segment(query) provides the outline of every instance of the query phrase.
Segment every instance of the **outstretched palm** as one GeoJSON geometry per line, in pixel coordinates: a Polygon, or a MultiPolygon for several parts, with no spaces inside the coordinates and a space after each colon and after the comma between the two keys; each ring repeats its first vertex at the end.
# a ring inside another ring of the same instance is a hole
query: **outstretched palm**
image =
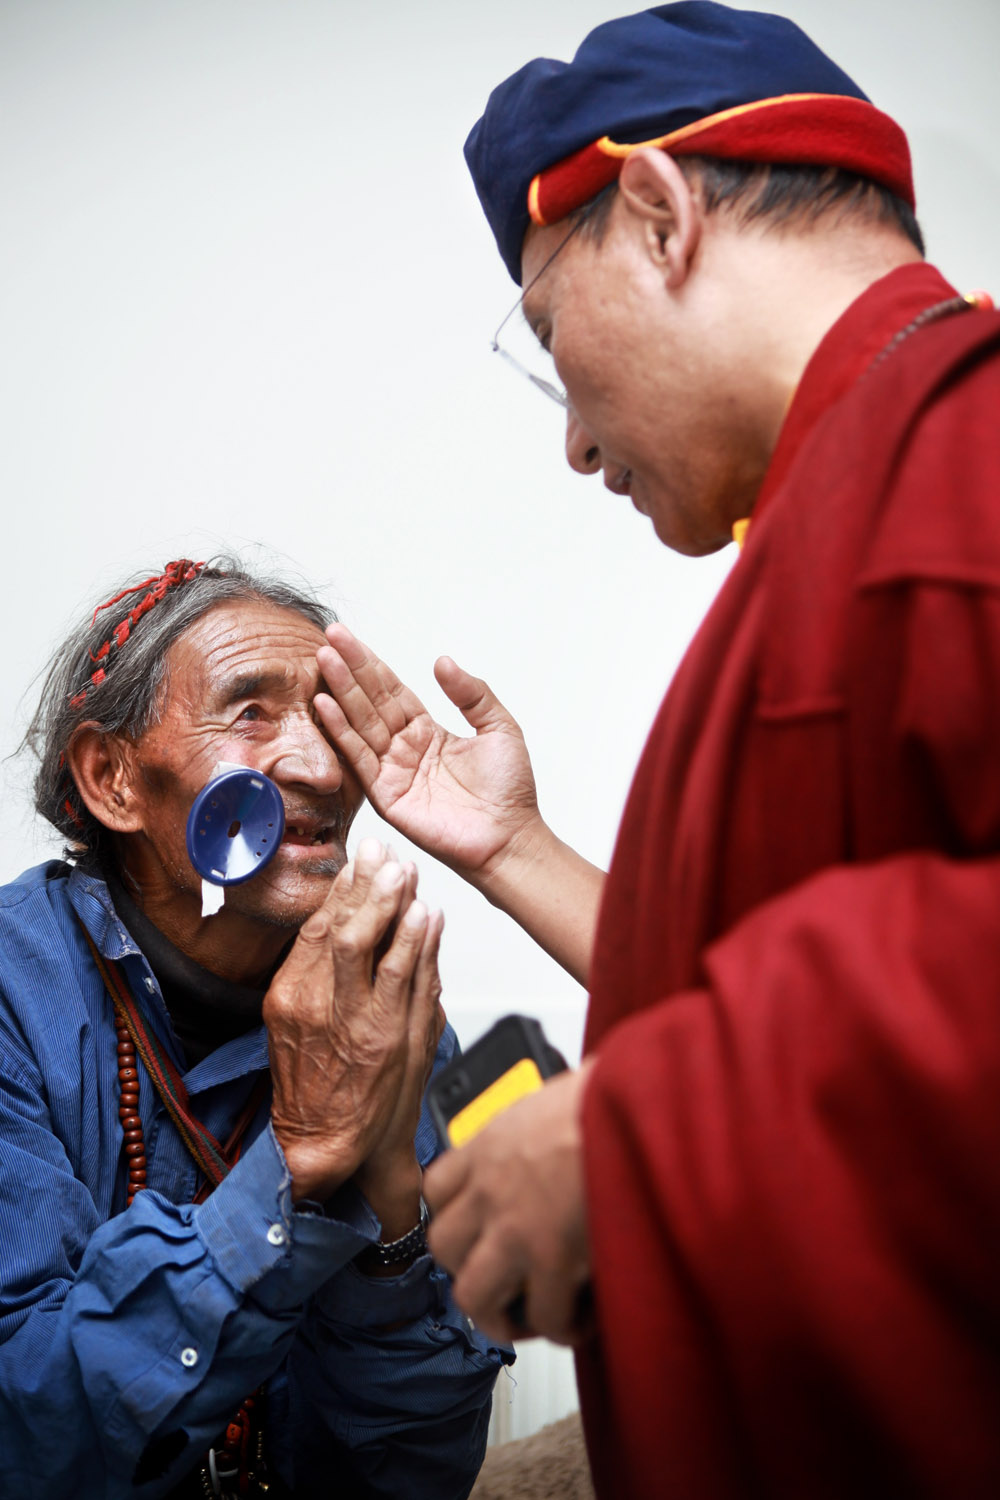
{"type": "Polygon", "coordinates": [[[519,727],[484,683],[461,670],[450,658],[441,658],[434,668],[439,684],[476,732],[471,738],[454,735],[435,722],[416,695],[342,625],[334,625],[327,632],[330,645],[319,652],[319,662],[331,695],[319,694],[315,702],[321,720],[380,815],[415,844],[470,877],[483,876],[517,846],[538,819],[536,791],[528,753],[519,727]]]}

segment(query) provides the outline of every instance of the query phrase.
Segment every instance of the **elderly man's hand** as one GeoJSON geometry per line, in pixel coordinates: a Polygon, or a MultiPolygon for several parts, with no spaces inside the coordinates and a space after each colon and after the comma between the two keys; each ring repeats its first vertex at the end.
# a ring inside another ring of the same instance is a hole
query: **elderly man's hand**
{"type": "Polygon", "coordinates": [[[468,1144],[445,1154],[428,1169],[423,1190],[434,1217],[428,1238],[434,1258],[453,1274],[455,1301],[489,1337],[506,1342],[523,1334],[506,1311],[523,1294],[528,1329],[560,1343],[576,1343],[587,1330],[579,1322],[580,1301],[589,1277],[589,1255],[585,1216],[580,1112],[587,1065],[575,1072],[560,1075],[498,1116],[468,1144]]]}
{"type": "MultiPolygon", "coordinates": [[[[413,883],[406,870],[370,838],[361,842],[355,860],[340,872],[324,905],[303,925],[290,954],[273,981],[264,1002],[274,1089],[271,1121],[293,1176],[292,1198],[322,1201],[374,1155],[376,1188],[384,1187],[387,1175],[405,1161],[408,1170],[398,1211],[406,1229],[413,1224],[419,1179],[413,1148],[420,1093],[442,1024],[436,957],[441,928],[440,915],[430,919],[424,904],[412,901],[413,883]]],[[[384,1219],[383,1204],[372,1204],[384,1219]]]]}
{"type": "Polygon", "coordinates": [[[481,879],[540,823],[535,786],[527,750],[519,727],[484,682],[469,675],[444,656],[434,666],[439,684],[475,731],[474,737],[455,736],[437,724],[414,693],[342,624],[327,628],[329,646],[318,651],[318,660],[332,696],[318,694],[315,705],[325,728],[352,766],[375,809],[409,839],[471,879],[481,879]]]}
{"type": "MultiPolygon", "coordinates": [[[[445,1014],[440,1002],[441,985],[438,968],[438,951],[444,923],[443,912],[429,914],[425,939],[419,954],[413,978],[414,1003],[410,1005],[406,1063],[385,1130],[354,1176],[357,1183],[382,1221],[383,1239],[395,1237],[414,1226],[422,1179],[415,1152],[415,1138],[424,1096],[445,1022],[445,1014]]],[[[416,888],[416,869],[409,864],[400,914],[409,913],[416,888]]]]}

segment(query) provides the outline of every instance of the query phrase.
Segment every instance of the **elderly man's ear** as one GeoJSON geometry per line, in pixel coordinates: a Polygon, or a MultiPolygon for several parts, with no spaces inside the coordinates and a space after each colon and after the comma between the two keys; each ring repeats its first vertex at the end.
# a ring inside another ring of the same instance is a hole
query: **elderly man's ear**
{"type": "Polygon", "coordinates": [[[131,743],[102,730],[95,724],[84,723],[78,727],[66,752],[67,762],[81,798],[92,815],[105,826],[118,833],[136,832],[142,829],[141,802],[134,790],[138,768],[135,763],[134,748],[131,743]]]}
{"type": "Polygon", "coordinates": [[[663,273],[664,283],[671,290],[678,290],[687,279],[701,238],[704,222],[704,212],[686,177],[672,157],[656,148],[639,148],[626,157],[619,176],[619,193],[629,211],[638,221],[649,255],[663,273]]]}

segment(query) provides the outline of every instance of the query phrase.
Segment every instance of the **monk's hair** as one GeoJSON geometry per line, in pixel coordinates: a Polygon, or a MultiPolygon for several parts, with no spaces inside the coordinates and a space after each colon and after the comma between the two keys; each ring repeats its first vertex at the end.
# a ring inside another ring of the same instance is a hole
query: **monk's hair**
{"type": "Polygon", "coordinates": [[[216,606],[232,602],[263,603],[299,614],[322,631],[337,615],[306,588],[264,573],[251,573],[235,557],[220,555],[204,565],[189,565],[181,583],[174,580],[144,609],[136,609],[167,575],[126,582],[116,592],[125,595],[120,603],[82,621],[55,653],[44,672],[40,700],[23,741],[39,763],[34,782],[35,810],[66,839],[65,856],[82,868],[96,871],[111,854],[111,832],[89,812],[70,773],[66,751],[81,725],[96,726],[101,732],[136,739],[158,721],[168,682],[168,656],[172,647],[195,623],[216,606]],[[115,625],[131,611],[134,617],[120,647],[115,644],[115,625]]]}
{"type": "MultiPolygon", "coordinates": [[[[925,252],[924,238],[911,206],[876,181],[836,167],[739,162],[700,156],[674,158],[690,184],[698,190],[706,212],[728,211],[741,225],[759,222],[776,228],[808,225],[834,214],[838,219],[885,225],[903,234],[922,256],[925,252]]],[[[619,185],[612,183],[573,216],[587,218],[581,233],[602,239],[619,185]]]]}

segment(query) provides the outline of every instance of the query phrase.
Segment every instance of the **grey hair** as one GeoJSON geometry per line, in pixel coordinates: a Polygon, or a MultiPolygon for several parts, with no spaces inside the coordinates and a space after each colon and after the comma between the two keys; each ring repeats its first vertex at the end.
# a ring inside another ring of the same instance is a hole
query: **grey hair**
{"type": "Polygon", "coordinates": [[[105,642],[114,639],[114,625],[144,598],[144,588],[125,582],[122,589],[136,588],[110,615],[102,612],[79,626],[57,651],[46,669],[40,699],[24,740],[39,762],[34,784],[35,810],[66,838],[66,856],[83,868],[96,870],[111,855],[110,831],[91,814],[77,791],[65,754],[80,724],[96,725],[103,733],[138,738],[158,720],[167,681],[169,651],[185,632],[214,607],[228,602],[259,601],[298,613],[322,630],[337,616],[311,592],[272,575],[250,573],[235,557],[219,555],[186,581],[172,585],[132,623],[125,641],[101,657],[105,675],[94,683],[96,655],[105,642]]]}

